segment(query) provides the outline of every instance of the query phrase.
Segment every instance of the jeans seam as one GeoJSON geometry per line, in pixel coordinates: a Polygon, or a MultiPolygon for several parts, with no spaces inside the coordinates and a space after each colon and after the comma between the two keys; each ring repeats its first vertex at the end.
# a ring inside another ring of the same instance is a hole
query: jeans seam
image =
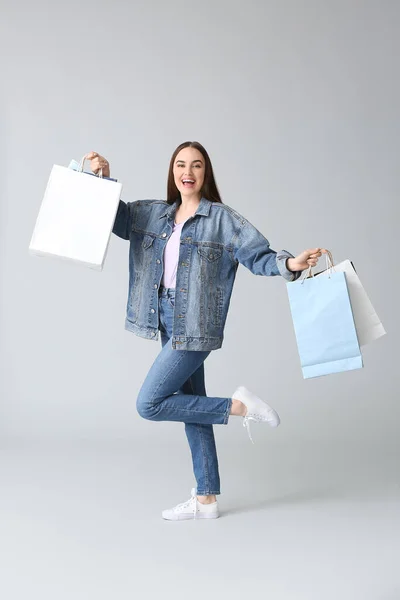
{"type": "MultiPolygon", "coordinates": [[[[196,425],[196,427],[199,432],[202,450],[204,476],[207,489],[209,486],[209,476],[208,461],[206,460],[206,456],[204,450],[204,441],[202,431],[202,426],[200,425],[196,425]]],[[[193,395],[195,391],[194,388],[192,381],[192,376],[190,376],[188,380],[188,382],[192,393],[193,395]]]]}
{"type": "MultiPolygon", "coordinates": [[[[223,418],[224,422],[220,424],[226,424],[228,415],[225,413],[216,412],[212,411],[205,411],[193,409],[188,409],[181,407],[177,407],[173,406],[169,408],[171,408],[174,410],[192,413],[202,414],[215,415],[223,418]]],[[[149,403],[152,408],[155,408],[158,403],[155,401],[150,403],[149,403]]],[[[199,423],[189,421],[187,422],[190,423],[198,424],[199,423]]],[[[210,424],[215,425],[219,423],[207,423],[210,424]]],[[[170,394],[173,395],[175,394],[170,394]]],[[[170,396],[165,396],[168,397],[170,396]]]]}
{"type": "Polygon", "coordinates": [[[209,469],[208,458],[206,452],[205,453],[204,439],[202,426],[200,426],[200,435],[202,450],[203,463],[204,467],[205,477],[206,486],[209,487],[209,469]]]}
{"type": "Polygon", "coordinates": [[[153,399],[149,402],[152,407],[154,407],[156,403],[156,394],[158,390],[163,384],[173,371],[180,363],[183,359],[184,357],[184,353],[182,353],[179,357],[179,358],[178,362],[174,363],[174,364],[170,370],[160,382],[153,394],[153,399]]]}

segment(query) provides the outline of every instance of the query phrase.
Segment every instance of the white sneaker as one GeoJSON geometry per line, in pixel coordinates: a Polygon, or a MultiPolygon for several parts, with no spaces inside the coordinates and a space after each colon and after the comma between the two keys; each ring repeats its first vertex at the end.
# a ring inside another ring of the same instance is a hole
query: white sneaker
{"type": "Polygon", "coordinates": [[[250,420],[261,422],[267,422],[272,427],[277,427],[280,423],[280,418],[276,411],[263,400],[251,392],[244,386],[239,386],[233,394],[232,397],[242,402],[247,408],[247,412],[243,419],[243,426],[246,426],[249,437],[253,444],[254,444],[250,431],[250,420]]]}
{"type": "Polygon", "coordinates": [[[179,504],[173,508],[162,511],[162,518],[169,520],[182,520],[194,518],[219,518],[219,512],[217,500],[216,502],[209,504],[203,504],[198,501],[196,492],[196,488],[192,488],[191,493],[191,499],[179,504]]]}

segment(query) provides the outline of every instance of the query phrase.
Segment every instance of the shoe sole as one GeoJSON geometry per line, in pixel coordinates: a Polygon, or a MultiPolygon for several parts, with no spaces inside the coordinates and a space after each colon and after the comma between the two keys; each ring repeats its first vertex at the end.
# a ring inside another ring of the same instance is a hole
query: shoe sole
{"type": "Polygon", "coordinates": [[[190,520],[205,519],[214,519],[219,517],[219,513],[197,513],[195,519],[193,515],[194,514],[180,514],[173,517],[167,517],[163,515],[162,516],[163,519],[168,520],[187,520],[192,519],[190,520]]]}

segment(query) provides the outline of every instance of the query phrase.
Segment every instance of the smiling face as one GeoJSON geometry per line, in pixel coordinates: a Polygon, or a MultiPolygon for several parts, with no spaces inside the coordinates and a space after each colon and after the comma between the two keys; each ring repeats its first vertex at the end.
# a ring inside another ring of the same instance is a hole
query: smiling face
{"type": "Polygon", "coordinates": [[[205,173],[205,163],[204,158],[200,151],[192,147],[185,147],[177,154],[173,167],[174,181],[182,197],[189,199],[201,199],[201,189],[203,185],[205,173]]]}

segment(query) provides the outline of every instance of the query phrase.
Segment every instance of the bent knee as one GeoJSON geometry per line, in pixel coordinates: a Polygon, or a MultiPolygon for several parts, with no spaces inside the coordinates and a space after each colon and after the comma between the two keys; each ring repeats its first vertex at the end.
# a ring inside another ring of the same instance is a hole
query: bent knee
{"type": "Polygon", "coordinates": [[[155,419],[157,412],[157,408],[152,402],[145,398],[141,398],[140,395],[137,400],[136,405],[137,411],[140,416],[145,419],[151,420],[155,419]]]}

